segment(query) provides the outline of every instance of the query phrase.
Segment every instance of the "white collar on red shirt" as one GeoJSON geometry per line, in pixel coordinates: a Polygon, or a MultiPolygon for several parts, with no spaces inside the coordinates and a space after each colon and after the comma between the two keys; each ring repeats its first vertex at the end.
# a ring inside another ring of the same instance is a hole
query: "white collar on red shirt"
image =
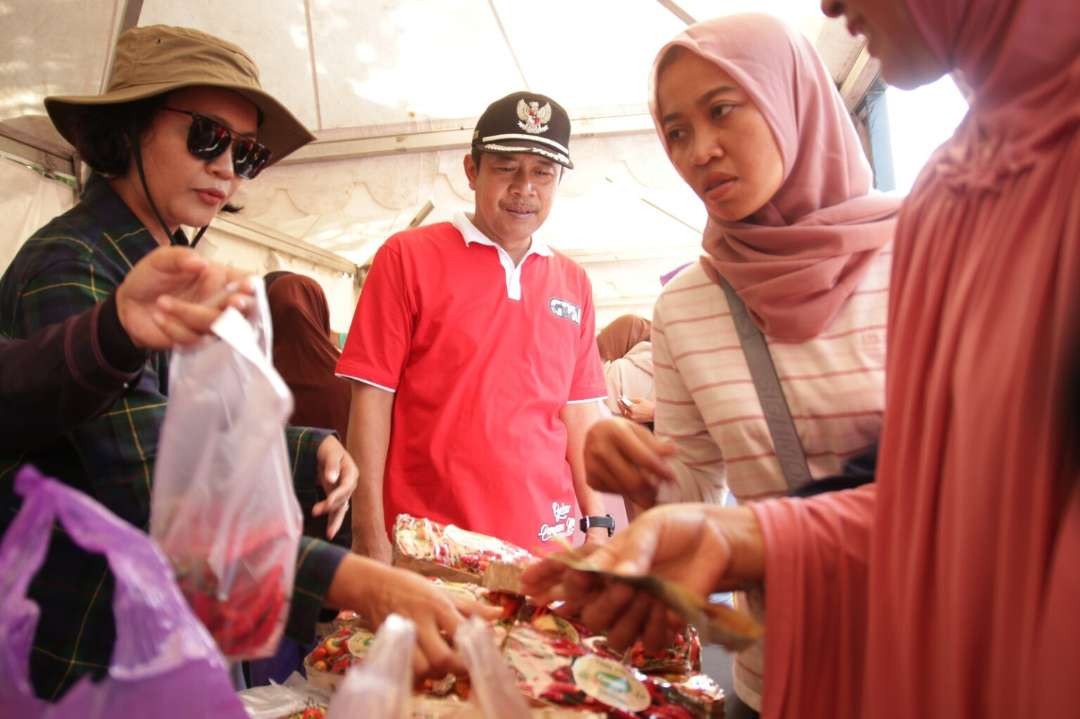
{"type": "Polygon", "coordinates": [[[481,232],[473,223],[471,218],[465,212],[457,212],[452,220],[452,224],[462,235],[467,246],[473,244],[485,245],[495,247],[506,278],[507,297],[512,300],[521,300],[521,270],[529,256],[534,254],[546,257],[552,256],[553,252],[545,243],[533,236],[529,249],[516,266],[508,252],[481,232]]]}

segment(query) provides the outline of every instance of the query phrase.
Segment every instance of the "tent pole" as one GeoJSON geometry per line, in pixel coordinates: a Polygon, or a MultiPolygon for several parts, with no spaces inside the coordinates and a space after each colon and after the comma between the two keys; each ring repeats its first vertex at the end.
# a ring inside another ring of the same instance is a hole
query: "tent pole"
{"type": "Polygon", "coordinates": [[[515,49],[502,22],[500,15],[495,5],[494,0],[488,0],[488,4],[494,19],[499,29],[505,44],[514,62],[525,89],[529,91],[530,87],[519,58],[515,49]]]}
{"type": "Polygon", "coordinates": [[[683,8],[674,0],[657,0],[661,5],[681,20],[688,26],[697,22],[695,18],[687,11],[683,8]]]}
{"type": "Polygon", "coordinates": [[[37,164],[49,170],[66,174],[74,174],[73,159],[70,151],[0,122],[0,150],[37,164]]]}
{"type": "Polygon", "coordinates": [[[110,44],[109,54],[103,72],[100,83],[99,91],[103,92],[107,89],[108,79],[110,77],[115,56],[116,41],[123,32],[137,25],[142,10],[143,0],[119,0],[116,6],[116,14],[115,33],[110,44]]]}

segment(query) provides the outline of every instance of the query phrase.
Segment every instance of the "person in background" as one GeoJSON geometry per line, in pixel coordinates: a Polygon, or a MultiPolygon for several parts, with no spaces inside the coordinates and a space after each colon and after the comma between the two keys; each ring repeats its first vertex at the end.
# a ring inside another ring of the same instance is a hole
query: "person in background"
{"type": "Polygon", "coordinates": [[[603,366],[608,392],[606,403],[610,411],[651,427],[654,413],[654,388],[651,337],[651,322],[637,315],[623,315],[610,322],[597,336],[597,342],[603,366]]]}
{"type": "Polygon", "coordinates": [[[97,415],[115,402],[137,377],[150,351],[190,344],[205,335],[226,305],[245,310],[250,306],[251,291],[242,272],[203,260],[188,248],[156,248],[136,264],[108,299],[58,324],[40,329],[27,339],[0,339],[0,452],[13,453],[45,443],[97,415]]]}
{"type": "Polygon", "coordinates": [[[277,270],[266,274],[263,278],[266,291],[268,294],[272,286],[278,279],[292,275],[293,272],[285,270],[277,270]]]}
{"type": "Polygon", "coordinates": [[[651,338],[651,321],[636,315],[629,314],[618,317],[603,328],[597,335],[597,347],[602,362],[611,362],[629,353],[634,347],[643,342],[649,342],[651,338]]]}
{"type": "Polygon", "coordinates": [[[294,407],[291,423],[295,425],[325,427],[335,430],[340,437],[347,437],[350,401],[350,384],[334,375],[340,353],[330,340],[330,314],[326,295],[317,281],[304,275],[290,273],[276,279],[268,288],[268,297],[273,325],[273,363],[293,393],[294,407]]]}
{"type": "Polygon", "coordinates": [[[601,417],[606,390],[596,348],[591,286],[584,270],[533,235],[547,219],[563,172],[573,166],[569,156],[570,121],[564,109],[548,97],[519,91],[492,103],[477,121],[471,153],[464,158],[464,171],[475,194],[475,212],[458,214],[452,221],[408,230],[389,238],[377,252],[363,287],[337,373],[354,381],[348,445],[362,470],[353,513],[354,550],[387,562],[391,555],[390,534],[397,514],[408,513],[491,535],[529,549],[543,548],[558,537],[572,542],[581,528],[592,542],[603,542],[614,527],[600,496],[586,485],[581,451],[588,426],[601,417]]]}
{"type": "MultiPolygon", "coordinates": [[[[45,105],[55,126],[93,170],[79,203],[41,228],[23,245],[0,281],[0,335],[19,340],[93,309],[122,287],[133,267],[159,247],[188,243],[180,225],[206,228],[241,183],[312,139],[311,134],[278,102],[260,88],[257,67],[242,49],[196,30],[150,25],[126,30],[119,39],[107,91],[95,97],[47,97],[45,105]]],[[[136,377],[105,412],[35,446],[0,457],[0,531],[5,531],[21,505],[12,482],[17,467],[31,462],[46,474],[86,492],[112,512],[140,529],[147,528],[156,448],[167,404],[168,353],[148,354],[136,377]]],[[[392,610],[403,613],[417,621],[419,646],[414,662],[419,670],[461,665],[446,640],[462,617],[454,603],[419,577],[365,560],[324,542],[306,539],[299,548],[288,634],[307,642],[323,604],[360,611],[376,625],[392,610]]],[[[27,595],[42,609],[30,656],[30,676],[37,695],[56,699],[83,675],[100,675],[107,670],[115,635],[112,575],[103,557],[86,553],[58,532],[27,595]]],[[[312,510],[340,523],[356,481],[356,466],[329,429],[290,428],[287,433],[298,495],[326,492],[312,510]]],[[[38,407],[37,413],[53,413],[53,407],[38,407]]]]}
{"type": "MultiPolygon", "coordinates": [[[[951,138],[934,153],[905,201],[898,220],[890,301],[885,416],[874,484],[806,499],[778,499],[730,509],[701,504],[655,507],[591,559],[597,566],[634,574],[650,571],[683,584],[701,597],[731,587],[763,584],[766,595],[764,716],[845,719],[925,716],[991,719],[1076,716],[1076,670],[1080,662],[1080,477],[1061,412],[1064,379],[1072,370],[1080,276],[1080,18],[1080,5],[1051,0],[824,0],[821,8],[866,37],[888,83],[910,89],[959,72],[972,91],[970,110],[951,138]]],[[[602,585],[548,562],[527,573],[526,582],[533,591],[568,597],[594,627],[611,626],[620,644],[642,633],[654,643],[667,629],[645,596],[602,585]]]]}
{"type": "MultiPolygon", "coordinates": [[[[273,329],[273,364],[293,394],[294,408],[290,421],[292,425],[330,428],[342,439],[348,436],[350,383],[335,376],[335,368],[340,352],[331,340],[329,307],[323,288],[313,278],[290,272],[280,271],[268,274],[265,279],[273,329]]],[[[351,547],[351,514],[347,511],[336,524],[330,526],[326,515],[315,516],[305,505],[304,533],[310,536],[325,536],[341,546],[351,547]]]]}

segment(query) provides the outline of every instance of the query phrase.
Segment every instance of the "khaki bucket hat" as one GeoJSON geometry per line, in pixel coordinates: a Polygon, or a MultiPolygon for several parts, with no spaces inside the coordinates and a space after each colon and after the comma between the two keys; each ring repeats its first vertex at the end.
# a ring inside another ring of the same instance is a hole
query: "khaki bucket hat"
{"type": "Polygon", "coordinates": [[[261,119],[257,139],[271,150],[271,165],[316,138],[284,106],[261,88],[256,64],[241,48],[203,32],[188,28],[156,25],[129,29],[119,36],[108,88],[104,94],[88,96],[52,96],[45,98],[44,104],[53,123],[64,138],[75,145],[75,128],[96,108],[142,100],[181,88],[201,86],[228,89],[241,95],[258,107],[261,119]]]}

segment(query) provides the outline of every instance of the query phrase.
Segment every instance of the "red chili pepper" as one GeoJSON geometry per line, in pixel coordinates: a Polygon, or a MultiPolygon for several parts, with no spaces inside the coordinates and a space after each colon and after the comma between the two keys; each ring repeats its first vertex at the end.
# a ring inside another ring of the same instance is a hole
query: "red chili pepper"
{"type": "Polygon", "coordinates": [[[263,649],[281,621],[287,594],[282,584],[284,568],[279,566],[257,581],[245,577],[234,582],[226,598],[221,600],[217,594],[217,580],[206,571],[200,582],[194,582],[194,577],[188,577],[182,587],[195,614],[206,626],[225,655],[230,657],[251,656],[263,649]],[[242,585],[245,580],[250,583],[246,586],[242,585]]]}
{"type": "Polygon", "coordinates": [[[564,683],[574,683],[572,671],[570,666],[564,666],[557,669],[551,673],[551,678],[557,682],[564,683]]]}
{"type": "Polygon", "coordinates": [[[550,646],[555,653],[561,656],[567,656],[572,657],[583,656],[586,652],[583,647],[563,637],[555,638],[550,642],[550,646]]]}
{"type": "Polygon", "coordinates": [[[281,581],[284,570],[279,565],[258,583],[231,593],[228,599],[220,603],[219,608],[222,620],[222,628],[215,636],[225,656],[244,656],[262,649],[277,628],[285,603],[285,590],[281,581]]]}

